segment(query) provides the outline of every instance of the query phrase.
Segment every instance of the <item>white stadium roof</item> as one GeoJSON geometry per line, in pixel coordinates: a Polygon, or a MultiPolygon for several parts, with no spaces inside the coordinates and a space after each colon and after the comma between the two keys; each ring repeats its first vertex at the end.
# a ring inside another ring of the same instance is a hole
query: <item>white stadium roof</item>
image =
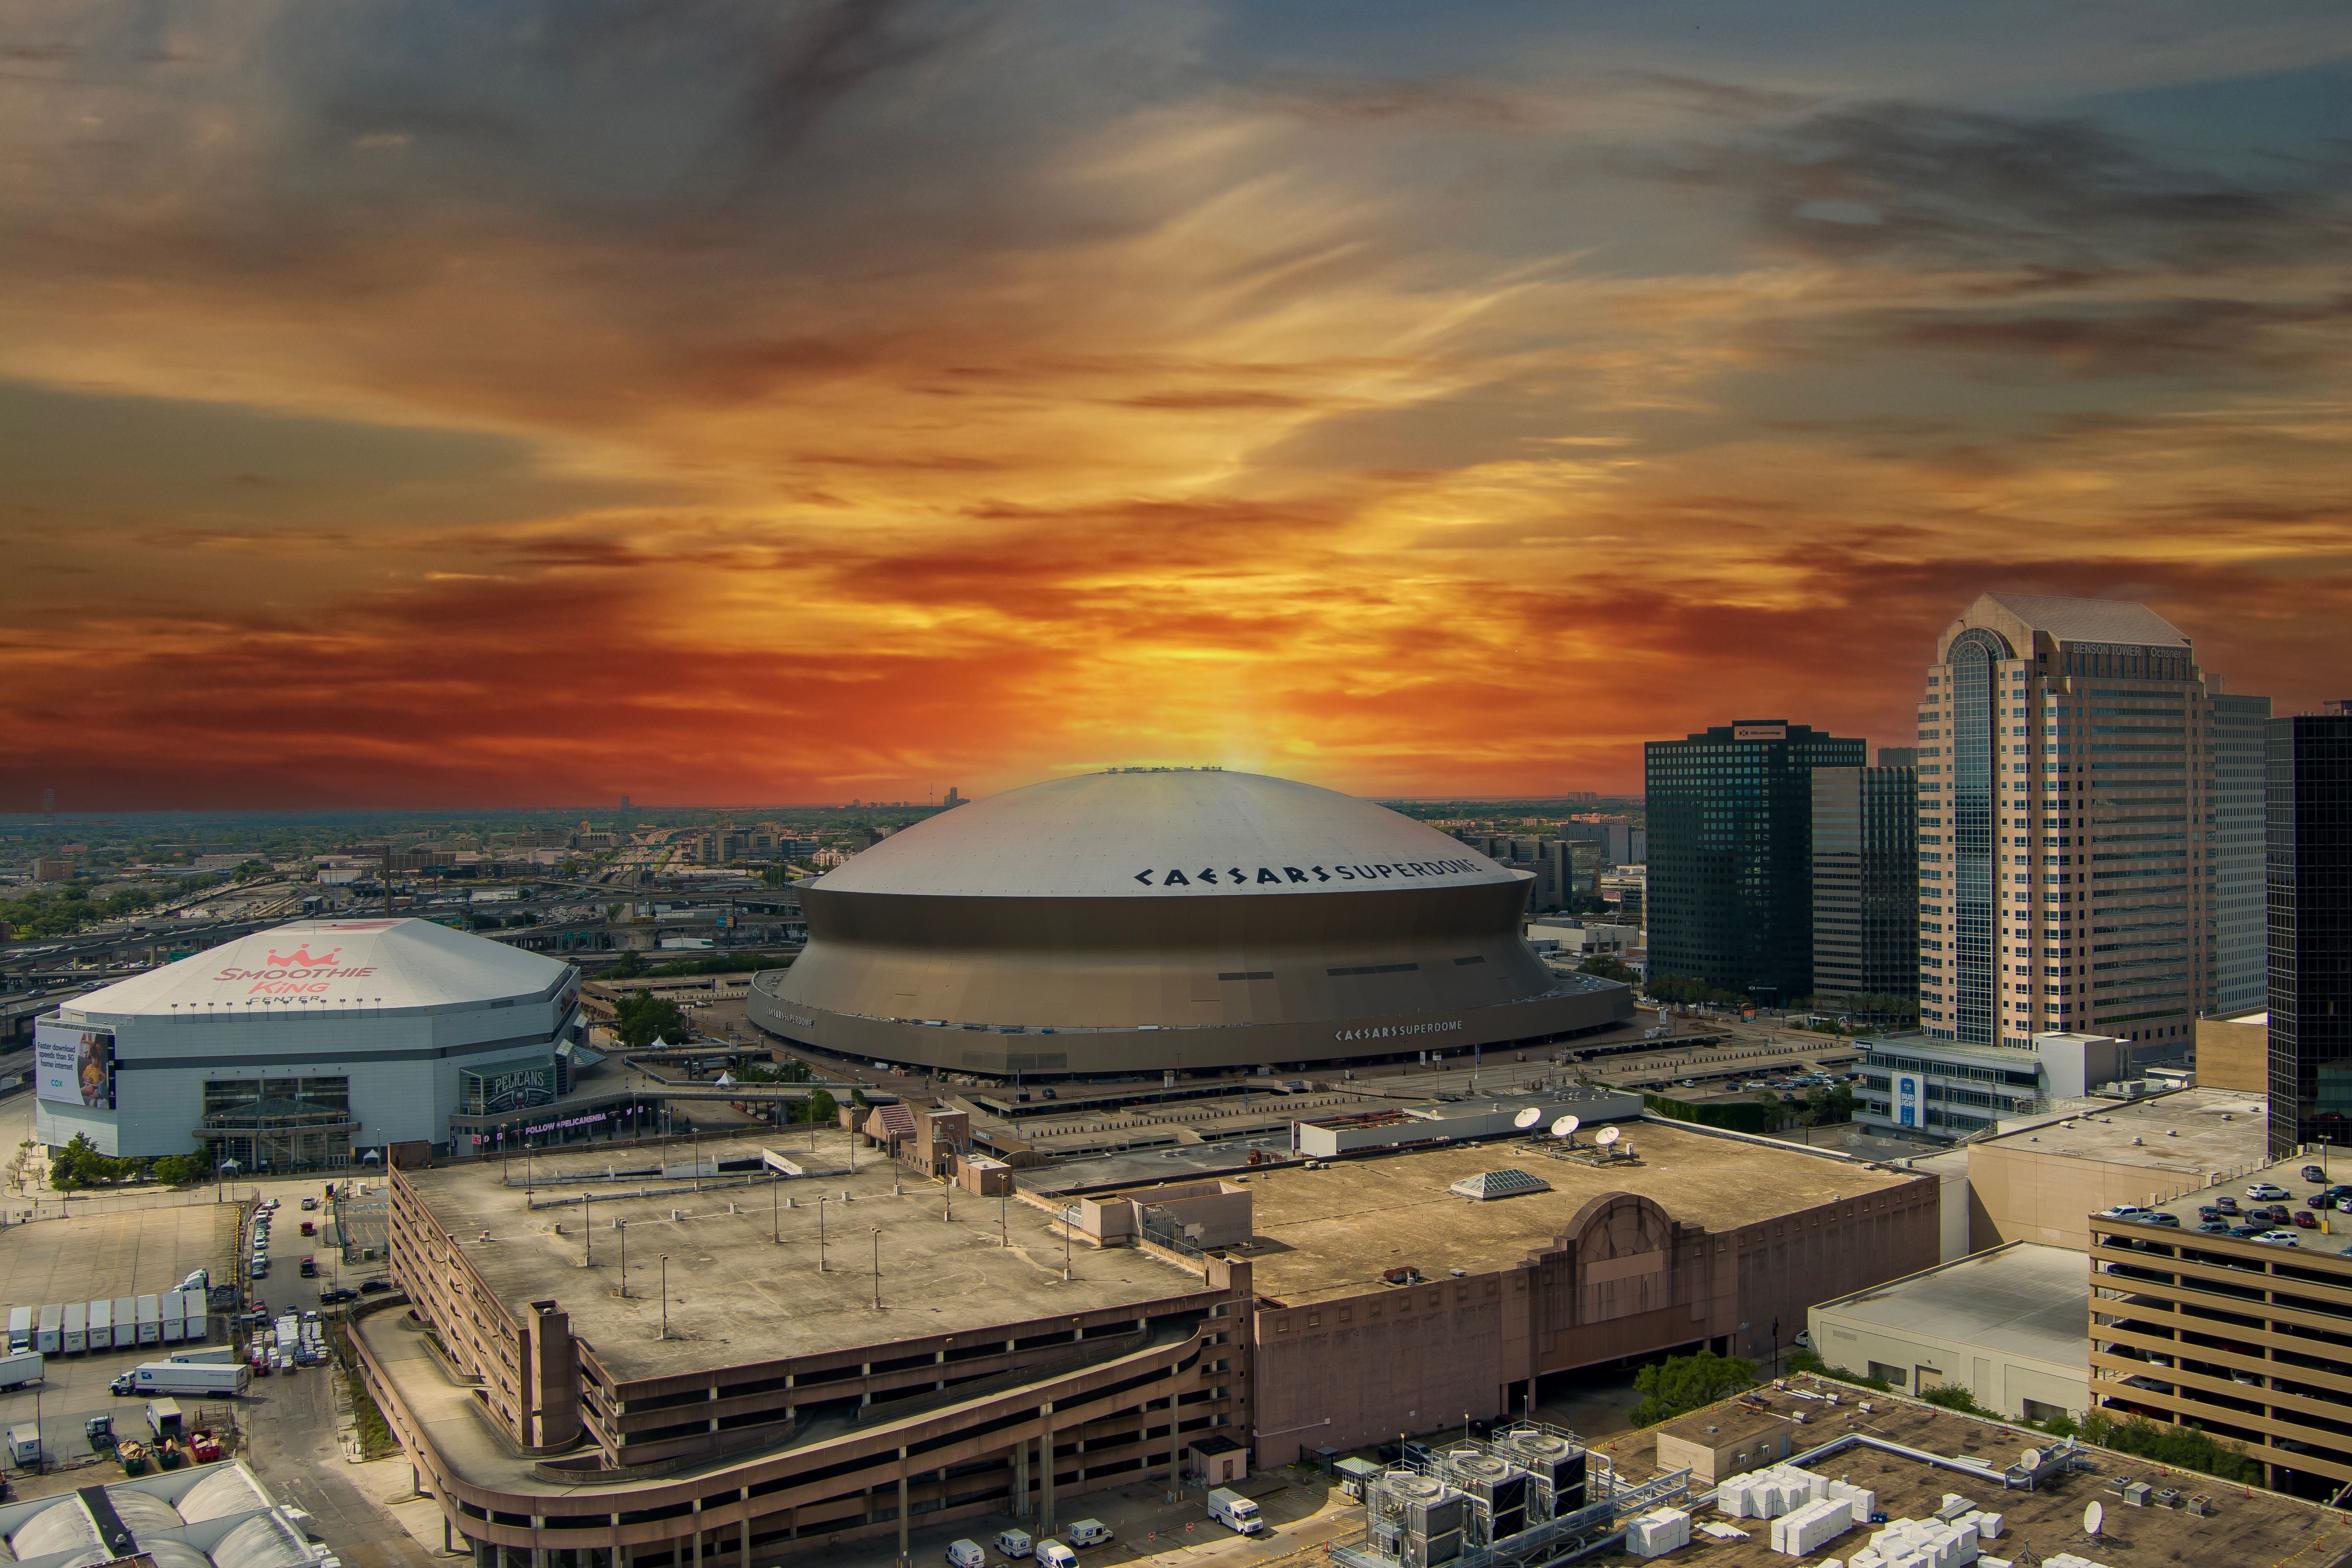
{"type": "Polygon", "coordinates": [[[1129,768],[1022,787],[940,814],[884,840],[812,884],[824,891],[859,894],[1065,898],[1269,895],[1507,883],[1525,879],[1441,832],[1369,801],[1289,780],[1216,770],[1129,768]]]}
{"type": "Polygon", "coordinates": [[[550,995],[571,968],[555,960],[421,920],[401,918],[299,921],[270,929],[87,994],[68,1005],[70,1011],[92,1021],[131,1016],[220,1015],[267,999],[275,1003],[302,999],[332,1006],[391,1010],[479,1005],[494,1001],[550,995]]]}

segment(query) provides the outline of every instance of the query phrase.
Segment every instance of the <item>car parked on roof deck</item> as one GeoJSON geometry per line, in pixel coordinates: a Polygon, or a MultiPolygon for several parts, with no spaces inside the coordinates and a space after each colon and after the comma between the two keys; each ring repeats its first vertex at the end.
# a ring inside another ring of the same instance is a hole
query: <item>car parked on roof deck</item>
{"type": "Polygon", "coordinates": [[[2315,1214],[2308,1210],[2294,1211],[2292,1222],[2297,1228],[2311,1229],[2318,1229],[2319,1220],[2315,1214]]]}
{"type": "Polygon", "coordinates": [[[2245,1188],[2245,1194],[2248,1198],[2266,1202],[2289,1199],[2291,1195],[2287,1190],[2274,1184],[2266,1182],[2255,1182],[2245,1188]]]}
{"type": "Polygon", "coordinates": [[[2270,1229],[2252,1238],[2259,1244],[2298,1247],[2299,1239],[2292,1230],[2283,1229],[2270,1229]]]}
{"type": "Polygon", "coordinates": [[[2307,1164],[2301,1168],[2299,1174],[2302,1180],[2308,1183],[2326,1183],[2328,1173],[2320,1165],[2307,1164]]]}

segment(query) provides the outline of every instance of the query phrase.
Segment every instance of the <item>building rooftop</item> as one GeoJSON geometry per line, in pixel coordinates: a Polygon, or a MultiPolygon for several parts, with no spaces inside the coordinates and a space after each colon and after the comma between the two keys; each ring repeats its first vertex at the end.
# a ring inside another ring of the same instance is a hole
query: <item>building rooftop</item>
{"type": "Polygon", "coordinates": [[[216,1019],[252,1018],[268,1000],[273,1016],[361,1013],[371,1016],[425,1008],[479,1007],[514,999],[552,1000],[572,971],[564,963],[416,918],[298,921],[268,929],[94,991],[67,1004],[68,1022],[104,1023],[131,1018],[216,1019]],[[298,996],[306,1005],[285,1005],[298,996]]]}
{"type": "MultiPolygon", "coordinates": [[[[2297,1236],[2297,1251],[2327,1257],[2326,1270],[2352,1287],[2352,1212],[2311,1209],[2306,1200],[2327,1185],[2352,1183],[2352,1155],[2323,1151],[2317,1153],[2289,1157],[2274,1163],[2257,1164],[2234,1172],[2212,1184],[2148,1206],[2178,1216],[2180,1231],[2200,1245],[2220,1243],[2225,1255],[2244,1248],[2249,1256],[2272,1253],[2274,1246],[2198,1231],[2203,1207],[2214,1205],[2224,1194],[2235,1199],[2240,1210],[2279,1205],[2307,1214],[2315,1223],[2310,1228],[2289,1225],[2297,1236]],[[2256,1200],[2248,1197],[2249,1187],[2264,1182],[2288,1193],[2285,1199],[2256,1200]],[[2307,1166],[2326,1173],[2325,1182],[2305,1181],[2301,1173],[2307,1166]]],[[[2168,1227],[2151,1227],[2150,1240],[2168,1242],[2178,1239],[2168,1227]]],[[[2124,1235],[2137,1236],[2137,1226],[2117,1226],[2124,1235]]]]}
{"type": "Polygon", "coordinates": [[[2163,647],[2188,647],[2190,639],[2145,605],[2135,602],[2000,593],[1984,595],[2035,630],[2046,632],[2062,640],[2136,644],[2163,647]]]}
{"type": "MultiPolygon", "coordinates": [[[[1139,1250],[1070,1250],[1071,1278],[1063,1279],[1066,1243],[1045,1211],[1018,1200],[989,1200],[941,1187],[869,1151],[858,1153],[853,1175],[849,1135],[826,1128],[811,1153],[807,1131],[789,1128],[771,1136],[705,1140],[691,1147],[720,1171],[697,1192],[685,1175],[604,1182],[605,1171],[650,1164],[643,1151],[551,1152],[531,1159],[532,1189],[525,1191],[523,1164],[472,1163],[404,1173],[411,1187],[509,1310],[521,1314],[529,1301],[553,1298],[614,1379],[634,1381],[1145,1302],[1207,1289],[1197,1276],[1139,1250]],[[779,1182],[726,1166],[760,1161],[763,1142],[812,1174],[779,1182]],[[582,1191],[593,1196],[593,1266],[582,1238],[582,1191]],[[662,1258],[667,1257],[667,1339],[662,1338],[662,1258]],[[617,1294],[625,1221],[628,1298],[617,1294]],[[816,1272],[822,1225],[828,1270],[816,1272]]],[[[674,1169],[688,1170],[689,1146],[677,1142],[667,1155],[674,1169]]]]}
{"type": "Polygon", "coordinates": [[[2146,1167],[2178,1173],[2236,1173],[2266,1163],[2266,1100],[2263,1095],[2217,1089],[2192,1089],[2127,1101],[2102,1102],[2077,1114],[2041,1123],[1972,1145],[1974,1149],[2030,1152],[2146,1167]]]}
{"type": "Polygon", "coordinates": [[[1893,1188],[1917,1178],[1843,1160],[1645,1121],[1627,1129],[1639,1160],[1598,1166],[1507,1139],[1252,1175],[1256,1243],[1234,1254],[1252,1258],[1256,1291],[1292,1305],[1360,1293],[1378,1286],[1382,1268],[1409,1264],[1432,1276],[1455,1267],[1480,1273],[1510,1267],[1561,1236],[1589,1202],[1610,1192],[1633,1192],[1655,1200],[1676,1217],[1721,1231],[1799,1209],[1893,1188]],[[1457,1181],[1512,1166],[1540,1175],[1552,1188],[1491,1202],[1468,1200],[1447,1190],[1457,1181]]]}
{"type": "MultiPolygon", "coordinates": [[[[2020,1563],[2041,1563],[2065,1552],[2117,1568],[2200,1563],[2236,1564],[2294,1563],[2301,1568],[2339,1568],[2352,1554],[2352,1519],[2338,1511],[2277,1493],[2248,1489],[2100,1449],[2086,1449],[2094,1468],[2044,1479],[2030,1491],[1970,1473],[1969,1467],[2005,1468],[2029,1447],[2050,1447],[2048,1436],[1823,1380],[1796,1378],[1789,1385],[1811,1393],[1835,1393],[1839,1402],[1787,1400],[1807,1406],[1801,1437],[1792,1437],[1792,1458],[1854,1433],[1916,1451],[1911,1456],[1858,1444],[1824,1457],[1805,1468],[1875,1491],[1877,1508],[1893,1519],[1933,1519],[1948,1493],[2004,1516],[2002,1535],[1986,1547],[1988,1554],[2020,1563]],[[2109,1483],[2116,1478],[2207,1500],[2210,1511],[2200,1517],[2183,1507],[2127,1507],[2109,1483]],[[2085,1507],[2101,1501],[2109,1522],[2095,1542],[2081,1531],[2085,1507]],[[1954,1463],[1929,1463],[1931,1454],[1954,1463]]],[[[1686,1552],[1715,1568],[1785,1568],[1798,1560],[1771,1552],[1769,1521],[1728,1518],[1709,1504],[1694,1509],[1693,1524],[1717,1522],[1739,1531],[1744,1540],[1695,1533],[1686,1552]]],[[[1639,1481],[1655,1472],[1655,1427],[1594,1445],[1624,1475],[1639,1481]]],[[[1804,1557],[1849,1559],[1868,1542],[1873,1526],[1859,1526],[1804,1557]]],[[[1638,1561],[1618,1545],[1582,1561],[1612,1565],[1638,1561]]],[[[1728,1400],[1686,1418],[1703,1425],[1740,1408],[1728,1400]]]]}
{"type": "Polygon", "coordinates": [[[1897,1331],[1965,1342],[2040,1361],[2088,1368],[2089,1279],[2084,1253],[2076,1248],[2021,1242],[2000,1247],[1831,1301],[1814,1309],[1897,1331]]]}

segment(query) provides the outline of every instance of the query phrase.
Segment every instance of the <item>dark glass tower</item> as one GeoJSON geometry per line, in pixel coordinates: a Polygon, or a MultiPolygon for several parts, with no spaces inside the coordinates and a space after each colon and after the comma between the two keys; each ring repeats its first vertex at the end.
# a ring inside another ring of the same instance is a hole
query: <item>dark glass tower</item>
{"type": "Polygon", "coordinates": [[[1811,773],[1817,767],[1861,768],[1867,761],[1865,742],[1779,721],[1747,721],[1645,746],[1648,835],[1649,973],[1696,980],[1776,1005],[1813,994],[1811,773]]]}
{"type": "Polygon", "coordinates": [[[2271,720],[2266,727],[2266,882],[2268,940],[2270,1149],[2276,1158],[2306,1142],[2352,1142],[2352,703],[2338,701],[2326,713],[2271,720]]]}
{"type": "Polygon", "coordinates": [[[1816,768],[1812,773],[1813,994],[1825,1001],[1861,995],[1916,998],[1918,969],[1916,852],[1917,775],[1915,765],[1885,765],[1891,748],[1881,748],[1881,766],[1863,768],[1816,768]]]}
{"type": "Polygon", "coordinates": [[[2215,766],[2210,820],[2214,826],[2208,879],[2214,890],[2210,917],[2218,936],[2216,981],[2210,1011],[2222,1016],[2259,1009],[2264,1005],[2267,963],[2265,873],[2265,727],[2272,717],[2270,698],[2214,692],[2210,697],[2215,766]]]}

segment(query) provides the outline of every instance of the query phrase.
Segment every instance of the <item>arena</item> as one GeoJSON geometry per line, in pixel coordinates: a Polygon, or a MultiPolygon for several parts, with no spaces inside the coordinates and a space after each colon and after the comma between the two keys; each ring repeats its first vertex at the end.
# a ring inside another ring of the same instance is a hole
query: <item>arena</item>
{"type": "Polygon", "coordinates": [[[888,838],[801,889],[810,943],[790,970],[759,975],[749,997],[750,1020],[771,1035],[823,1051],[958,1071],[1073,1075],[1317,1063],[1555,1039],[1630,1021],[1632,993],[1612,982],[1550,973],[1519,934],[1531,876],[1502,867],[1433,829],[1369,802],[1292,781],[1216,770],[1130,768],[1039,784],[959,807],[888,838]]]}
{"type": "Polygon", "coordinates": [[[522,1110],[555,1098],[565,1072],[561,1054],[580,1032],[577,973],[568,964],[416,919],[304,921],[270,929],[86,994],[36,1022],[36,1137],[54,1148],[82,1133],[109,1156],[183,1155],[202,1148],[248,1171],[340,1165],[372,1149],[391,1162],[449,1145],[451,1118],[522,1110]]]}

